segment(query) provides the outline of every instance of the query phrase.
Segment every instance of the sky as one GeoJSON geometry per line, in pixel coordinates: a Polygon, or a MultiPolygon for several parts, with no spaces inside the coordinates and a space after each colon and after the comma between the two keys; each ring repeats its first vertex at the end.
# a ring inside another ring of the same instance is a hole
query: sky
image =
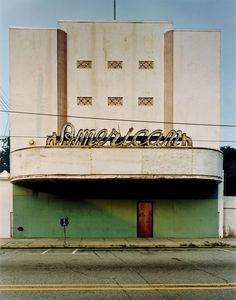
{"type": "MultiPolygon", "coordinates": [[[[236,148],[236,0],[116,0],[116,19],[129,21],[133,20],[144,21],[172,21],[175,29],[221,29],[221,125],[226,124],[235,126],[221,127],[221,145],[224,146],[228,145],[236,148]]],[[[57,28],[57,20],[113,20],[114,16],[114,0],[0,0],[0,93],[1,99],[0,110],[4,110],[8,107],[9,91],[9,71],[8,66],[9,62],[8,31],[8,27],[32,27],[57,28]]],[[[9,125],[7,113],[0,112],[0,136],[9,135],[9,125]]]]}

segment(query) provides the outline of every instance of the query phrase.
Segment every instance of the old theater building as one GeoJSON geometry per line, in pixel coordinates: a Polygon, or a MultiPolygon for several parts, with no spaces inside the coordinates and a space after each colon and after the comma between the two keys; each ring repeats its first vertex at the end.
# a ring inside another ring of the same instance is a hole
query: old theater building
{"type": "Polygon", "coordinates": [[[219,74],[220,52],[220,32],[212,30],[174,30],[171,22],[67,21],[58,21],[58,29],[10,28],[10,103],[12,112],[10,117],[11,149],[11,181],[13,185],[13,237],[61,237],[60,218],[69,217],[67,233],[70,237],[116,238],[121,237],[222,237],[223,226],[222,219],[223,207],[222,184],[222,154],[219,150],[219,127],[210,124],[220,124],[220,83],[219,74]]]}

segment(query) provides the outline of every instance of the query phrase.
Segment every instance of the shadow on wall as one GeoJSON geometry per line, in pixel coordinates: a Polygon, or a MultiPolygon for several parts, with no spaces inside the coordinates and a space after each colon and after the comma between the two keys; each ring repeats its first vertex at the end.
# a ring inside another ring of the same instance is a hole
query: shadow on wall
{"type": "Polygon", "coordinates": [[[61,196],[65,196],[69,198],[92,199],[135,199],[137,200],[146,198],[147,199],[194,199],[217,199],[217,183],[212,181],[192,180],[148,180],[144,179],[136,180],[122,180],[118,179],[112,180],[105,179],[107,180],[99,179],[101,180],[67,180],[69,181],[61,180],[33,181],[32,182],[24,183],[24,187],[28,188],[36,192],[43,192],[61,196]]]}

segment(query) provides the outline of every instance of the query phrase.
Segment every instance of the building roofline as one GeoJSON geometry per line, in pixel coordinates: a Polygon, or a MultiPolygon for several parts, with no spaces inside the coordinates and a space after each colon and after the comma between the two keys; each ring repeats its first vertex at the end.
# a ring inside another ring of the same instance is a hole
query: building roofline
{"type": "Polygon", "coordinates": [[[204,29],[200,28],[202,29],[175,29],[172,31],[177,32],[221,32],[221,29],[204,29]]]}
{"type": "Polygon", "coordinates": [[[173,24],[173,22],[172,20],[160,21],[149,21],[131,20],[58,20],[57,23],[142,23],[140,24],[144,23],[161,24],[173,24]]]}
{"type": "Polygon", "coordinates": [[[13,29],[16,30],[42,30],[53,31],[57,30],[57,28],[53,28],[39,27],[22,27],[15,26],[11,27],[8,27],[9,30],[13,29]]]}

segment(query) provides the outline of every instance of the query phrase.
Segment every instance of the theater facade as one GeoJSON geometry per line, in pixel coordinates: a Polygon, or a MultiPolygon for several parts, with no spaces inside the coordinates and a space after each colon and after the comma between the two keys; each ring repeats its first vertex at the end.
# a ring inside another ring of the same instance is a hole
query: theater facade
{"type": "Polygon", "coordinates": [[[220,123],[220,32],[215,30],[175,30],[171,22],[72,21],[58,21],[58,29],[10,28],[10,105],[13,112],[10,116],[11,180],[13,187],[13,236],[25,238],[42,237],[62,237],[60,219],[68,217],[67,235],[71,237],[106,238],[134,237],[147,238],[195,238],[223,236],[222,154],[219,150],[219,126],[212,126],[220,123]]]}

